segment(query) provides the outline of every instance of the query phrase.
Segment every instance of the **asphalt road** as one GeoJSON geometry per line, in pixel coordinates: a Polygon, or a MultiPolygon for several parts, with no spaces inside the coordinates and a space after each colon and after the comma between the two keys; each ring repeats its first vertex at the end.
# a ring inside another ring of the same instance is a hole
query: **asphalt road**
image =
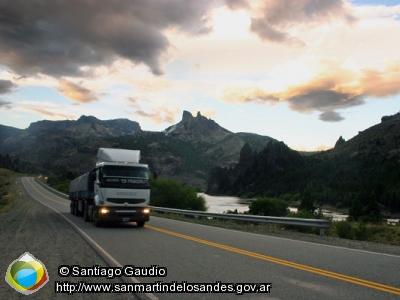
{"type": "MultiPolygon", "coordinates": [[[[144,267],[159,266],[152,270],[167,268],[167,277],[135,277],[140,283],[154,283],[159,281],[164,283],[187,282],[186,287],[194,289],[202,287],[190,285],[192,283],[219,283],[220,290],[226,284],[237,283],[260,284],[259,288],[269,289],[269,293],[246,293],[240,296],[233,293],[210,294],[204,293],[175,294],[155,293],[153,299],[268,299],[400,299],[400,256],[368,252],[248,233],[154,217],[142,228],[137,228],[133,223],[97,228],[91,223],[84,222],[83,218],[74,216],[69,213],[69,201],[50,192],[30,178],[22,178],[23,185],[33,198],[51,207],[76,225],[118,263],[122,266],[129,265],[144,267]]],[[[253,286],[245,285],[236,288],[250,291],[253,286]]]]}

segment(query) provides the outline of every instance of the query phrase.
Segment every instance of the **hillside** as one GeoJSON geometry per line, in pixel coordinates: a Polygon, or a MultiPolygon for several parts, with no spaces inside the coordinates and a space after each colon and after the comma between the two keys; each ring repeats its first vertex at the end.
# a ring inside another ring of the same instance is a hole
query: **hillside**
{"type": "Polygon", "coordinates": [[[241,151],[239,163],[232,168],[227,168],[219,166],[212,169],[208,184],[208,192],[215,194],[252,195],[263,195],[277,197],[300,194],[307,190],[316,203],[328,203],[340,207],[344,206],[349,207],[355,200],[359,200],[364,206],[375,200],[390,209],[400,211],[400,113],[392,116],[383,117],[382,122],[361,132],[349,141],[339,140],[334,149],[323,152],[310,156],[302,156],[282,143],[271,141],[260,153],[255,153],[248,144],[244,146],[241,151]]]}
{"type": "Polygon", "coordinates": [[[30,173],[58,174],[68,174],[73,177],[84,172],[93,167],[98,147],[108,147],[134,149],[140,149],[142,153],[142,161],[147,164],[161,176],[179,179],[184,182],[205,189],[209,170],[217,164],[225,166],[231,166],[238,162],[240,149],[247,141],[256,149],[262,149],[271,138],[253,134],[241,133],[235,134],[220,126],[216,122],[205,117],[199,113],[194,117],[188,112],[184,111],[180,122],[168,128],[162,132],[148,132],[142,131],[138,123],[124,119],[102,121],[90,116],[83,116],[76,121],[41,121],[33,123],[25,130],[14,129],[10,127],[0,125],[0,153],[3,157],[2,162],[10,168],[30,173]]]}

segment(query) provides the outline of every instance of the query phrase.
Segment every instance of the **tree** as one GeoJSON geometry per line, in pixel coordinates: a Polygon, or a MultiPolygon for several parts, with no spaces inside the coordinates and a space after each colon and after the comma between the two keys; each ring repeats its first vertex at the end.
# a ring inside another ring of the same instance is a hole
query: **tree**
{"type": "Polygon", "coordinates": [[[365,209],[365,214],[364,212],[365,218],[363,218],[367,221],[377,223],[381,221],[382,219],[381,211],[379,207],[379,205],[375,197],[371,197],[371,201],[370,202],[365,209]]]}
{"type": "Polygon", "coordinates": [[[196,191],[194,187],[185,185],[178,181],[169,179],[161,178],[155,179],[151,179],[151,205],[155,206],[171,208],[184,209],[189,210],[206,211],[207,209],[204,197],[198,196],[196,191]]]}
{"type": "Polygon", "coordinates": [[[309,183],[304,190],[301,197],[301,203],[299,207],[298,208],[299,211],[307,211],[313,214],[316,208],[314,205],[314,197],[312,191],[311,185],[309,183]]]}
{"type": "Polygon", "coordinates": [[[356,221],[358,221],[363,214],[363,206],[359,198],[358,198],[354,200],[352,205],[350,209],[349,210],[349,217],[353,218],[356,221]]]}

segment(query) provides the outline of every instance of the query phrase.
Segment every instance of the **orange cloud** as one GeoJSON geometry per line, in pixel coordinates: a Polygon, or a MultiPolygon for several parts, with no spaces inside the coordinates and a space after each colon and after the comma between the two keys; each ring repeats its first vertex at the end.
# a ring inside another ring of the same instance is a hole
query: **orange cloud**
{"type": "Polygon", "coordinates": [[[400,62],[390,66],[383,71],[373,70],[369,69],[364,71],[360,79],[360,85],[365,94],[375,97],[384,97],[394,95],[400,92],[400,62]]]}
{"type": "Polygon", "coordinates": [[[53,110],[44,109],[40,107],[32,107],[26,106],[22,106],[18,109],[25,111],[28,111],[36,113],[46,118],[49,118],[55,120],[76,119],[76,116],[64,114],[53,110]]]}
{"type": "Polygon", "coordinates": [[[77,84],[64,79],[59,82],[59,89],[58,87],[59,92],[67,98],[75,102],[83,104],[95,101],[99,100],[98,99],[93,93],[93,92],[88,89],[77,84]]]}
{"type": "Polygon", "coordinates": [[[150,119],[154,122],[158,124],[164,123],[168,123],[171,124],[175,122],[175,118],[179,115],[180,111],[180,110],[176,108],[160,107],[156,108],[151,112],[147,112],[142,109],[141,109],[139,105],[136,105],[136,111],[132,114],[142,117],[150,119]]]}
{"type": "Polygon", "coordinates": [[[325,121],[337,122],[345,119],[335,110],[342,109],[364,104],[365,97],[381,97],[390,96],[400,93],[400,62],[393,63],[385,69],[381,71],[370,69],[362,69],[358,71],[351,70],[340,66],[333,62],[325,61],[320,64],[318,72],[308,81],[287,87],[281,91],[277,92],[270,92],[266,89],[253,85],[238,85],[229,87],[223,90],[220,96],[220,99],[227,102],[239,102],[244,103],[251,102],[271,104],[278,102],[286,102],[291,109],[298,112],[306,113],[316,111],[321,111],[320,120],[325,121]]]}

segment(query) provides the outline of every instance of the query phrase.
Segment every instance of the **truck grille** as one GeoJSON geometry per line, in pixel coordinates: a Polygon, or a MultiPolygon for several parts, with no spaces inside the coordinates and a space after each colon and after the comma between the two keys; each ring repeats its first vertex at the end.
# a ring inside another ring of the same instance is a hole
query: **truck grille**
{"type": "Polygon", "coordinates": [[[107,198],[107,201],[112,203],[121,204],[127,203],[130,204],[135,204],[144,203],[145,201],[145,199],[134,199],[116,198],[107,198]]]}

